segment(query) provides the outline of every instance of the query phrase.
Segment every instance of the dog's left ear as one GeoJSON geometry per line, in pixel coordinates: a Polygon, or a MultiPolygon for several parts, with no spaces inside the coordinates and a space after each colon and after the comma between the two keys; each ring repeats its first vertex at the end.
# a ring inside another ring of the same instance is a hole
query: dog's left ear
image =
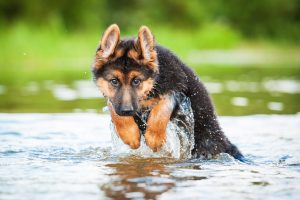
{"type": "Polygon", "coordinates": [[[152,56],[151,53],[153,53],[155,51],[154,48],[154,37],[151,32],[149,28],[146,26],[141,26],[139,30],[137,44],[140,49],[139,49],[141,52],[143,58],[147,60],[150,60],[152,56]]]}
{"type": "Polygon", "coordinates": [[[137,60],[144,64],[149,66],[150,67],[154,70],[158,69],[157,68],[157,54],[155,48],[155,44],[154,37],[150,30],[147,26],[141,26],[139,30],[138,37],[137,41],[135,43],[135,47],[137,51],[138,55],[138,58],[135,60],[137,60]]]}

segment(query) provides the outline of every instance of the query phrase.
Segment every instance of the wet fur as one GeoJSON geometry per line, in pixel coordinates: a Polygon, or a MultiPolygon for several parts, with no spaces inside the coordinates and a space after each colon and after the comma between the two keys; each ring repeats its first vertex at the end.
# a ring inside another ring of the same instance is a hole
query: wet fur
{"type": "MultiPolygon", "coordinates": [[[[141,49],[145,44],[141,44],[139,40],[128,39],[126,40],[118,40],[115,46],[114,52],[107,58],[101,57],[101,44],[97,51],[95,62],[93,69],[93,73],[96,81],[97,82],[105,77],[105,73],[112,73],[112,71],[118,71],[124,74],[129,74],[132,70],[139,71],[145,78],[145,80],[151,80],[148,85],[149,89],[145,90],[145,94],[136,101],[137,112],[141,112],[144,109],[152,109],[161,102],[161,98],[170,96],[173,93],[179,92],[184,94],[190,99],[195,121],[194,133],[195,145],[192,153],[193,157],[199,157],[209,159],[220,153],[224,152],[229,154],[236,158],[241,159],[242,155],[235,145],[230,142],[224,134],[217,120],[213,106],[209,96],[204,86],[199,80],[192,70],[183,63],[172,53],[167,49],[161,46],[153,44],[151,51],[145,52],[141,49]]],[[[112,98],[108,97],[111,103],[118,109],[117,107],[121,100],[123,94],[112,94],[112,98]],[[121,96],[119,99],[113,98],[119,95],[121,96]]],[[[163,115],[159,114],[159,109],[156,109],[157,115],[163,118],[163,115]]],[[[152,122],[155,124],[148,125],[150,130],[157,122],[152,122]]],[[[170,117],[175,108],[171,106],[170,117]]],[[[153,150],[161,145],[153,145],[153,150]]],[[[165,140],[165,138],[160,138],[159,140],[165,140]]],[[[103,83],[99,83],[101,88],[103,83]]],[[[163,121],[169,120],[167,117],[163,121]]],[[[148,122],[152,120],[149,117],[148,122]]],[[[155,120],[160,121],[159,118],[155,120]]],[[[148,143],[149,147],[152,145],[148,143]]],[[[165,135],[160,136],[164,137],[165,135]]]]}

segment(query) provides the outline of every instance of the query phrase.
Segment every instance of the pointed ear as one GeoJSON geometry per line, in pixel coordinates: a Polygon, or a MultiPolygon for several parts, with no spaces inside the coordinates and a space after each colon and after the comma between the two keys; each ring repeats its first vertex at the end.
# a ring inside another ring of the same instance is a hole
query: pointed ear
{"type": "Polygon", "coordinates": [[[107,58],[114,53],[116,47],[120,39],[120,30],[118,26],[116,24],[112,24],[112,25],[108,27],[104,33],[102,38],[101,40],[100,47],[97,51],[97,54],[100,50],[100,56],[103,58],[107,58]]]}
{"type": "Polygon", "coordinates": [[[138,39],[136,43],[137,47],[141,54],[141,57],[146,60],[150,61],[154,59],[156,58],[156,53],[154,47],[154,37],[151,32],[149,28],[147,26],[143,26],[139,28],[138,39]],[[155,58],[154,57],[155,55],[155,58]]]}

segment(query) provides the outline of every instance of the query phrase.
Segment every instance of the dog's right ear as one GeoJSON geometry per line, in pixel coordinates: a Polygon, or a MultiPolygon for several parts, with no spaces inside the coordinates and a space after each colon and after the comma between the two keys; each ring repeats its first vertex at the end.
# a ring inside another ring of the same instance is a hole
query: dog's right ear
{"type": "Polygon", "coordinates": [[[120,38],[120,30],[118,26],[119,25],[113,24],[107,28],[102,37],[100,44],[100,46],[97,51],[97,55],[101,57],[102,59],[106,59],[114,53],[116,47],[119,42],[120,38]]]}
{"type": "Polygon", "coordinates": [[[106,30],[103,35],[98,48],[97,48],[95,60],[93,65],[93,69],[95,70],[99,70],[104,64],[108,62],[109,58],[113,55],[118,44],[120,40],[120,30],[118,26],[115,24],[111,24],[106,30]]]}

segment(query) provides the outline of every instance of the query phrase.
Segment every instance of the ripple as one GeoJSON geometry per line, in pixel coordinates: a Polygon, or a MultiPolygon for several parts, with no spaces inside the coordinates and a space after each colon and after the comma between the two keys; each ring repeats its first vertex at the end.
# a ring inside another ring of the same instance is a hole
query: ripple
{"type": "Polygon", "coordinates": [[[22,150],[6,150],[4,151],[0,151],[0,155],[1,154],[4,156],[14,156],[16,154],[25,152],[22,150]]]}
{"type": "Polygon", "coordinates": [[[265,181],[256,181],[252,182],[253,185],[262,186],[266,186],[270,185],[270,183],[265,181]]]}
{"type": "Polygon", "coordinates": [[[49,147],[45,148],[35,148],[28,150],[30,149],[27,150],[28,154],[28,158],[33,159],[39,159],[51,161],[72,161],[76,162],[80,161],[84,161],[89,160],[87,161],[98,160],[104,160],[110,157],[111,152],[109,148],[93,147],[89,147],[81,149],[68,148],[62,147],[49,147]]]}
{"type": "Polygon", "coordinates": [[[19,132],[11,131],[3,131],[5,132],[0,132],[0,136],[14,136],[19,137],[23,135],[19,132]]]}
{"type": "Polygon", "coordinates": [[[172,180],[168,178],[157,177],[145,176],[147,177],[132,178],[127,180],[130,182],[140,183],[155,184],[159,184],[174,183],[174,180],[172,180]]]}

